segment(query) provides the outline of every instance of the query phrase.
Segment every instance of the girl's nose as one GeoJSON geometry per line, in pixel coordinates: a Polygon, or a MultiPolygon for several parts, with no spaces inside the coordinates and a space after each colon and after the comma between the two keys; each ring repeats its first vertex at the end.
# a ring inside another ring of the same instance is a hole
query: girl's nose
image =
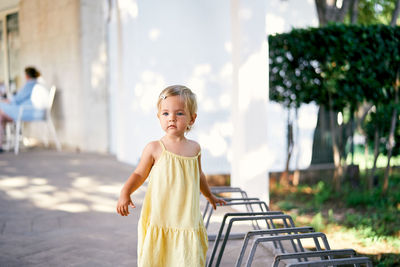
{"type": "Polygon", "coordinates": [[[169,117],[169,121],[176,121],[176,116],[172,115],[169,117]]]}

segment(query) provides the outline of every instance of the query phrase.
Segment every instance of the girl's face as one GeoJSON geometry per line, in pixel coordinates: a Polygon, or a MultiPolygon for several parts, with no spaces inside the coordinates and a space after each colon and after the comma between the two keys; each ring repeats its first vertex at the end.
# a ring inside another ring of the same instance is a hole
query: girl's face
{"type": "Polygon", "coordinates": [[[185,104],[181,97],[178,95],[176,96],[169,96],[165,99],[161,101],[161,106],[158,115],[162,129],[168,134],[179,136],[183,136],[188,126],[193,124],[197,115],[191,116],[189,111],[185,109],[185,104]]]}

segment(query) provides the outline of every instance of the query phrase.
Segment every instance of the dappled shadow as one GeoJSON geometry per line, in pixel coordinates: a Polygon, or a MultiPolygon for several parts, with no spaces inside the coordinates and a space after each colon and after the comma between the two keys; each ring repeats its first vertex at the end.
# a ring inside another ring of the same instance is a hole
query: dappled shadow
{"type": "Polygon", "coordinates": [[[110,156],[105,156],[85,154],[65,153],[57,154],[48,152],[23,153],[17,157],[6,154],[0,158],[1,171],[0,172],[0,192],[9,198],[17,200],[29,201],[35,206],[41,208],[55,210],[60,210],[70,212],[85,212],[89,211],[110,212],[115,212],[115,207],[118,196],[123,183],[129,175],[132,170],[132,166],[115,162],[110,156]]]}
{"type": "Polygon", "coordinates": [[[63,266],[68,265],[79,266],[136,266],[136,231],[141,203],[144,194],[140,191],[134,194],[133,199],[138,208],[127,218],[116,215],[115,208],[119,193],[123,183],[134,167],[119,162],[111,156],[92,154],[84,154],[63,152],[35,150],[24,151],[17,156],[10,153],[0,154],[0,252],[0,266],[63,266]]]}

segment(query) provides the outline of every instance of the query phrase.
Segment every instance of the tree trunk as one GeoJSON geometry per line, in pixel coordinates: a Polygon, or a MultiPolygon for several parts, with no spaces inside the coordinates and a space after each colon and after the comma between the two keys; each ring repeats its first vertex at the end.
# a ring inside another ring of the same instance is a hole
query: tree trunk
{"type": "Polygon", "coordinates": [[[397,73],[397,76],[396,81],[394,86],[395,94],[395,98],[393,110],[392,115],[391,125],[388,143],[388,160],[387,165],[385,171],[383,189],[381,193],[386,194],[388,188],[389,178],[390,160],[391,160],[393,148],[395,144],[395,132],[397,120],[397,107],[399,103],[399,98],[398,94],[400,82],[399,77],[399,73],[397,73]]]}
{"type": "MultiPolygon", "coordinates": [[[[337,123],[338,112],[334,112],[333,115],[335,119],[334,118],[335,125],[337,145],[338,147],[341,160],[346,153],[345,148],[346,142],[351,133],[350,133],[348,125],[343,122],[341,123],[343,124],[339,125],[337,123]]],[[[345,160],[343,164],[347,164],[345,160]]]]}
{"type": "Polygon", "coordinates": [[[296,106],[295,112],[295,116],[296,134],[295,143],[297,148],[296,151],[296,157],[295,170],[293,176],[293,185],[296,186],[299,184],[300,177],[299,164],[300,148],[299,132],[298,113],[298,109],[296,106]]]}
{"type": "MultiPolygon", "coordinates": [[[[332,143],[334,162],[335,169],[334,172],[333,182],[335,186],[336,191],[338,192],[340,189],[341,177],[343,172],[340,160],[340,155],[339,148],[335,139],[336,139],[336,135],[337,134],[333,133],[337,131],[333,128],[331,128],[332,130],[332,143]]],[[[334,120],[334,113],[332,110],[330,113],[333,118],[330,120],[334,120]]],[[[331,123],[331,127],[335,127],[333,123],[331,123]]]]}
{"type": "Polygon", "coordinates": [[[351,24],[356,24],[358,19],[358,10],[359,0],[353,0],[351,6],[352,4],[351,15],[351,24]]]}
{"type": "MultiPolygon", "coordinates": [[[[318,120],[314,135],[312,157],[311,165],[321,163],[331,163],[334,161],[332,155],[332,145],[326,140],[326,136],[330,135],[328,127],[324,128],[324,122],[329,122],[329,112],[325,111],[321,105],[318,114],[318,120]]],[[[315,3],[319,21],[319,25],[322,26],[326,25],[329,22],[343,22],[346,14],[347,14],[351,7],[353,7],[358,0],[355,1],[351,0],[343,0],[342,6],[338,7],[337,5],[337,1],[327,0],[315,0],[315,3]]],[[[336,120],[333,124],[336,125],[336,120]]]]}
{"type": "Polygon", "coordinates": [[[365,173],[366,177],[370,177],[368,175],[368,163],[369,153],[369,149],[367,139],[367,137],[365,137],[364,155],[365,167],[365,173]]]}
{"type": "Polygon", "coordinates": [[[337,192],[339,192],[341,184],[341,179],[343,172],[341,164],[341,158],[339,148],[336,139],[336,118],[334,110],[333,112],[331,96],[329,94],[329,104],[330,108],[329,112],[330,116],[330,122],[331,134],[333,153],[335,169],[334,172],[333,183],[337,192]]]}
{"type": "Polygon", "coordinates": [[[326,25],[329,22],[343,22],[346,14],[347,14],[351,7],[355,4],[353,0],[343,0],[342,6],[341,7],[337,7],[337,1],[321,0],[315,0],[316,7],[319,21],[319,25],[322,26],[326,25]]]}
{"type": "Polygon", "coordinates": [[[335,21],[339,22],[343,22],[346,15],[349,11],[351,8],[352,10],[351,5],[354,5],[354,1],[350,0],[343,0],[342,7],[339,8],[338,12],[336,12],[336,19],[335,21]]]}
{"type": "Polygon", "coordinates": [[[369,179],[369,183],[368,183],[370,191],[371,189],[372,191],[374,184],[374,176],[375,176],[377,160],[379,155],[379,142],[380,137],[379,135],[379,131],[378,127],[375,128],[374,141],[374,160],[373,165],[369,179]]]}
{"type": "Polygon", "coordinates": [[[389,176],[390,163],[392,155],[392,151],[394,146],[394,132],[396,125],[397,110],[395,107],[394,110],[392,114],[391,129],[390,129],[388,153],[388,158],[387,165],[385,171],[383,188],[382,193],[385,194],[386,194],[388,188],[389,176]]]}
{"type": "Polygon", "coordinates": [[[290,108],[288,108],[287,127],[287,157],[285,166],[285,170],[283,174],[282,175],[280,183],[285,186],[288,186],[289,184],[289,169],[290,161],[292,156],[293,148],[293,125],[290,114],[291,112],[290,108]]]}
{"type": "Polygon", "coordinates": [[[325,0],[315,0],[316,7],[319,21],[319,25],[322,26],[323,26],[327,23],[327,19],[325,14],[326,6],[327,5],[325,0]]]}
{"type": "Polygon", "coordinates": [[[364,103],[359,109],[356,113],[356,129],[364,135],[366,135],[363,130],[362,125],[366,117],[374,105],[372,104],[370,104],[364,103]]]}
{"type": "MultiPolygon", "coordinates": [[[[348,139],[352,137],[351,120],[350,121],[346,123],[342,123],[342,124],[337,126],[336,134],[337,136],[336,138],[339,150],[339,154],[341,159],[345,160],[341,163],[343,164],[342,166],[344,169],[347,168],[347,162],[346,160],[347,156],[351,151],[346,152],[346,144],[348,139]]],[[[335,113],[334,115],[336,119],[338,114],[339,113],[335,113]]]]}
{"type": "Polygon", "coordinates": [[[356,128],[364,137],[365,142],[364,149],[365,172],[365,176],[367,180],[367,184],[371,190],[372,186],[372,182],[370,187],[369,181],[370,183],[368,165],[369,151],[368,140],[366,132],[363,130],[362,125],[366,117],[373,106],[373,104],[367,104],[365,101],[363,104],[356,113],[356,128]]]}
{"type": "Polygon", "coordinates": [[[392,26],[396,26],[396,24],[400,11],[400,0],[397,0],[395,6],[395,8],[392,14],[392,18],[390,24],[392,26]]]}
{"type": "Polygon", "coordinates": [[[355,124],[354,121],[355,120],[354,116],[354,112],[352,110],[351,113],[351,119],[350,124],[351,122],[350,128],[351,134],[350,132],[351,144],[350,148],[351,158],[351,165],[354,165],[354,153],[355,151],[354,136],[355,129],[354,124],[355,124]]]}
{"type": "Polygon", "coordinates": [[[330,130],[330,125],[329,121],[330,121],[329,113],[324,106],[320,106],[318,114],[317,124],[314,133],[312,150],[312,154],[311,165],[320,164],[329,164],[333,163],[333,153],[330,135],[331,135],[330,130]]]}

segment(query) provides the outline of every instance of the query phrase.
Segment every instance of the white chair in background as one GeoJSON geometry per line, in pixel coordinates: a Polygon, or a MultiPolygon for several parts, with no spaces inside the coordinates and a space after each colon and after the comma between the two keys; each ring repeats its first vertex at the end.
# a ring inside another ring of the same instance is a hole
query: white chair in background
{"type": "Polygon", "coordinates": [[[38,85],[33,89],[31,99],[36,109],[44,110],[43,115],[33,120],[23,120],[24,107],[20,108],[18,117],[15,122],[16,126],[15,128],[14,149],[15,154],[18,154],[19,150],[19,143],[23,136],[21,133],[22,123],[27,122],[40,122],[45,124],[47,129],[47,134],[43,133],[44,141],[45,145],[48,146],[48,142],[47,135],[50,134],[54,140],[57,150],[61,152],[61,145],[58,139],[53,122],[51,118],[51,111],[53,104],[55,96],[56,91],[56,87],[54,86],[51,87],[50,91],[49,91],[41,85],[38,85]]]}

